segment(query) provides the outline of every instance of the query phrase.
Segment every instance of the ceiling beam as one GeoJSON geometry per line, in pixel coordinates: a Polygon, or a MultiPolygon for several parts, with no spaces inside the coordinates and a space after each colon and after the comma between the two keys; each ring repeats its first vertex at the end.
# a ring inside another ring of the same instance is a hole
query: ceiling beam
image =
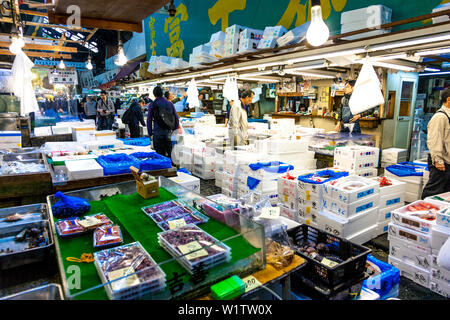
{"type": "MultiPolygon", "coordinates": [[[[71,60],[73,55],[69,54],[54,53],[46,52],[41,52],[25,51],[26,55],[30,57],[49,58],[61,58],[65,60],[71,60]]],[[[0,55],[10,55],[8,56],[14,55],[9,50],[1,49],[0,50],[0,55]]]]}
{"type": "MultiPolygon", "coordinates": [[[[68,47],[54,46],[37,44],[33,44],[25,43],[25,45],[24,49],[27,50],[38,50],[49,51],[62,52],[77,53],[78,49],[75,47],[68,47]]],[[[0,47],[9,47],[11,44],[11,42],[1,41],[0,42],[0,47]]]]}
{"type": "Polygon", "coordinates": [[[83,43],[83,45],[90,40],[95,33],[100,29],[96,28],[94,29],[93,29],[91,33],[86,37],[83,43]]]}
{"type": "MultiPolygon", "coordinates": [[[[24,35],[23,37],[27,39],[29,39],[34,40],[34,39],[38,40],[42,40],[53,41],[57,42],[61,39],[50,38],[40,37],[28,36],[24,35]]],[[[83,44],[83,41],[79,41],[66,39],[65,42],[72,43],[83,44]]],[[[9,34],[4,33],[0,33],[0,36],[6,36],[11,37],[11,35],[9,34]]]]}
{"type": "Polygon", "coordinates": [[[20,14],[30,15],[34,16],[47,17],[47,13],[46,12],[42,12],[36,11],[26,10],[20,9],[20,14]]]}
{"type": "MultiPolygon", "coordinates": [[[[94,28],[110,30],[114,30],[135,32],[142,33],[142,23],[138,23],[122,21],[117,21],[101,19],[91,18],[85,17],[81,17],[80,22],[81,26],[90,28],[94,28]]],[[[69,17],[69,15],[60,14],[56,14],[52,11],[48,11],[49,23],[58,24],[66,24],[69,17]]]]}

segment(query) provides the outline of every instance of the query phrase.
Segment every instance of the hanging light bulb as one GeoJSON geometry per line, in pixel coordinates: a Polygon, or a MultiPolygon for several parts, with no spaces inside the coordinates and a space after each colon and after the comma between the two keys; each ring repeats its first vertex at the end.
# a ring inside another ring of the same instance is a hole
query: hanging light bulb
{"type": "Polygon", "coordinates": [[[329,30],[327,26],[324,22],[322,16],[322,10],[320,4],[320,0],[315,0],[317,1],[312,1],[311,16],[311,23],[308,29],[306,34],[306,38],[309,44],[313,46],[320,46],[324,44],[328,40],[329,36],[329,30]]]}
{"type": "Polygon", "coordinates": [[[58,68],[61,69],[65,69],[66,67],[63,60],[62,59],[58,65],[58,68]]]}
{"type": "Polygon", "coordinates": [[[116,59],[115,62],[116,65],[121,66],[125,65],[128,61],[124,53],[123,46],[121,45],[119,45],[118,54],[116,59]]]}
{"type": "Polygon", "coordinates": [[[12,42],[10,46],[9,47],[10,52],[14,54],[15,55],[20,52],[25,45],[25,43],[23,39],[20,35],[17,34],[12,37],[12,42]]]}
{"type": "Polygon", "coordinates": [[[93,68],[93,66],[91,60],[91,56],[90,58],[89,56],[88,61],[86,65],[86,67],[88,70],[92,70],[93,68]]]}

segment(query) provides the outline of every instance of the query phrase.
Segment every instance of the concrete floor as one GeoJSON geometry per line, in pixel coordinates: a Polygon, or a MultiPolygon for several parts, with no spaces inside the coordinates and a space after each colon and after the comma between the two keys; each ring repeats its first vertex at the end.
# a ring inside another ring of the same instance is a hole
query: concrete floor
{"type": "MultiPolygon", "coordinates": [[[[35,264],[0,272],[0,297],[2,297],[13,294],[33,288],[51,283],[60,283],[60,278],[56,258],[44,263],[35,264]]],[[[398,298],[404,300],[445,300],[445,298],[432,292],[426,288],[420,286],[409,280],[402,277],[400,285],[398,298]]],[[[365,245],[372,250],[372,254],[379,260],[387,262],[389,250],[389,246],[386,235],[382,235],[365,245]]],[[[221,193],[221,189],[216,187],[213,180],[201,180],[201,195],[206,196],[221,193]]]]}

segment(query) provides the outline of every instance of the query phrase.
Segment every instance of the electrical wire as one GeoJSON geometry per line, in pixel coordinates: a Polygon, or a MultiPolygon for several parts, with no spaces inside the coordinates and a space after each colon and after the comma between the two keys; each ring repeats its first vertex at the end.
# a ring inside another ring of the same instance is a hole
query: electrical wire
{"type": "Polygon", "coordinates": [[[283,300],[279,295],[272,290],[265,286],[266,285],[261,285],[261,288],[263,288],[267,290],[269,292],[274,296],[280,300],[283,300]]]}

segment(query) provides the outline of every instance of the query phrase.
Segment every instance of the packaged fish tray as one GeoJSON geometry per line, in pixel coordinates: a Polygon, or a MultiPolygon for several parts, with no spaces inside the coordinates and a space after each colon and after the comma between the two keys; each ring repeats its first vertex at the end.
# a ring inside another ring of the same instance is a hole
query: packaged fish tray
{"type": "Polygon", "coordinates": [[[94,231],[93,236],[93,242],[94,248],[104,248],[121,244],[123,241],[123,239],[120,227],[116,225],[107,225],[99,227],[94,231]]]}
{"type": "Polygon", "coordinates": [[[309,262],[302,271],[306,278],[314,282],[321,282],[329,287],[338,285],[364,273],[366,268],[366,259],[371,250],[363,246],[359,245],[316,228],[304,224],[287,231],[287,232],[299,255],[309,262]]]}
{"type": "Polygon", "coordinates": [[[154,213],[175,207],[179,207],[182,204],[177,201],[171,200],[173,201],[169,201],[165,202],[150,206],[147,206],[140,209],[146,214],[150,214],[154,213]]]}
{"type": "Polygon", "coordinates": [[[60,237],[65,237],[78,235],[85,234],[87,231],[84,227],[80,225],[80,219],[75,217],[59,220],[55,223],[56,229],[57,232],[60,237]]]}
{"type": "Polygon", "coordinates": [[[209,218],[199,212],[195,211],[196,212],[186,214],[182,216],[175,217],[168,220],[157,223],[158,227],[165,231],[170,230],[170,221],[179,220],[184,220],[184,224],[186,225],[191,224],[195,224],[195,225],[207,222],[209,218]]]}
{"type": "Polygon", "coordinates": [[[93,230],[104,225],[110,225],[113,223],[112,222],[106,215],[102,213],[86,216],[84,216],[84,218],[79,221],[79,224],[83,227],[88,230],[93,230]]]}
{"type": "Polygon", "coordinates": [[[194,269],[202,263],[204,268],[207,269],[219,264],[229,261],[231,258],[231,248],[230,248],[193,224],[191,224],[176,229],[158,233],[158,240],[161,246],[163,247],[187,269],[192,274],[194,269]]]}
{"type": "Polygon", "coordinates": [[[136,299],[148,294],[160,291],[166,287],[165,281],[166,275],[149,254],[145,250],[138,241],[128,244],[94,253],[95,266],[102,281],[105,285],[105,289],[110,299],[136,299]]]}

